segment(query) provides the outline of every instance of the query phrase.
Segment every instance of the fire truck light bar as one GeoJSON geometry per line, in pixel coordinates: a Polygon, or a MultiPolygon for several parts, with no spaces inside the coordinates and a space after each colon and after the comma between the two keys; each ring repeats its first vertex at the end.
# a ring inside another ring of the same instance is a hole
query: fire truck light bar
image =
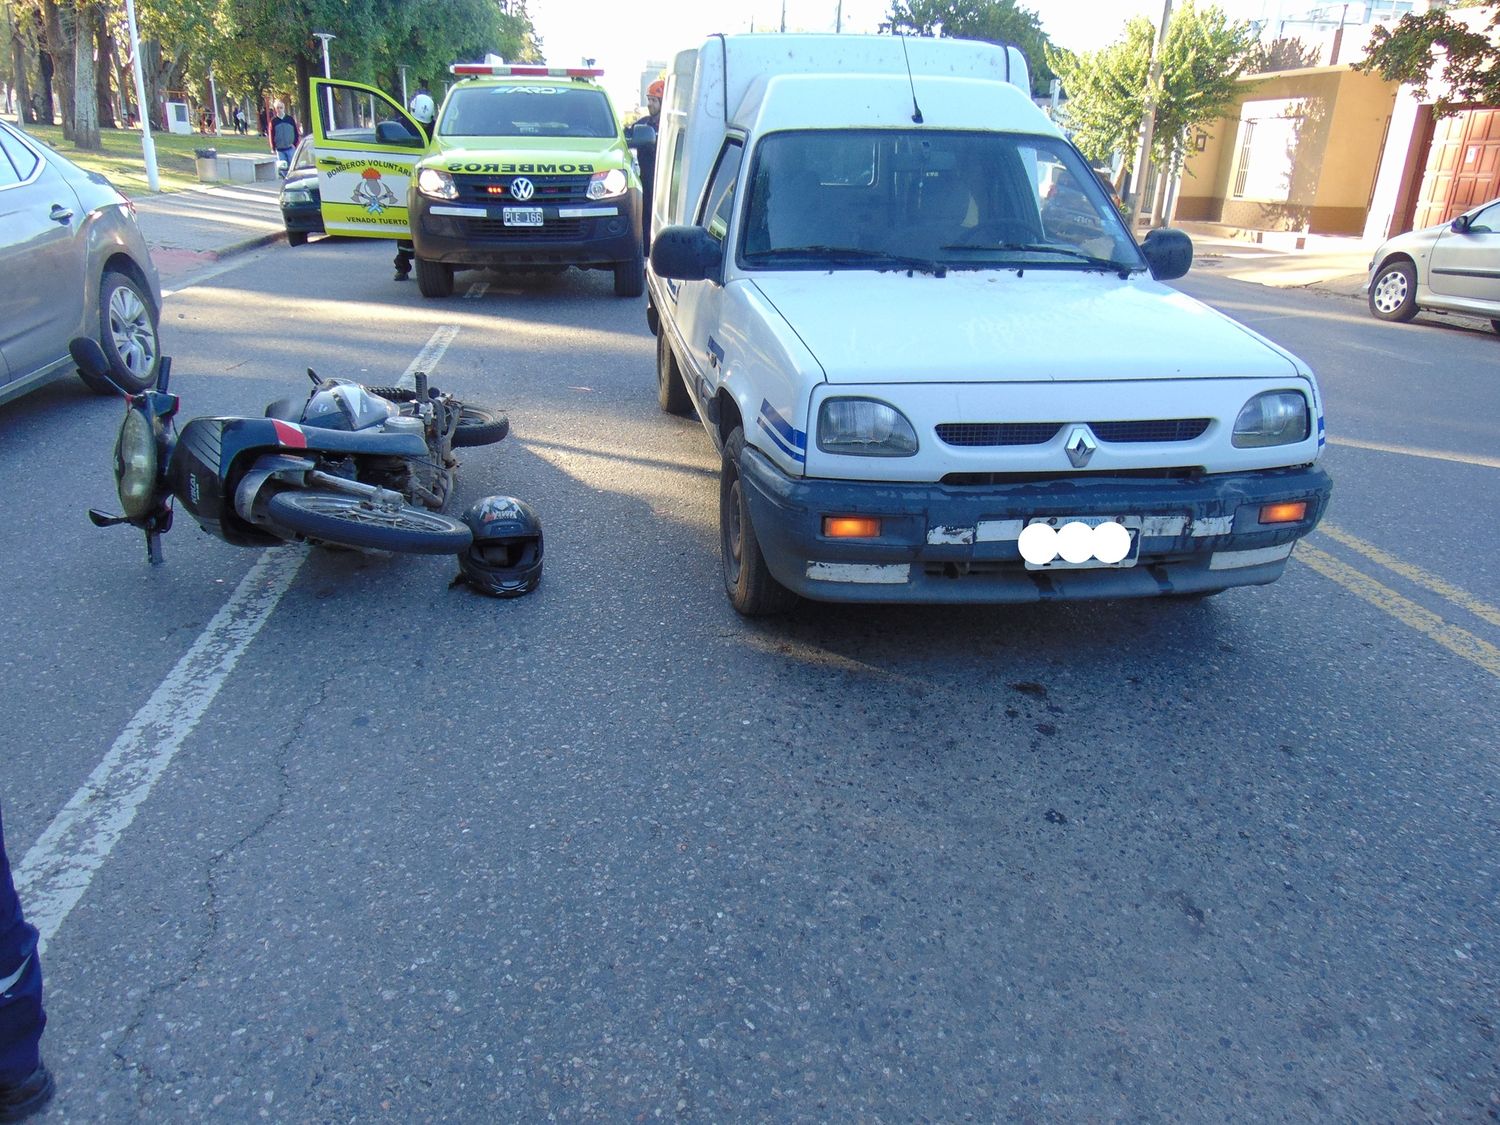
{"type": "Polygon", "coordinates": [[[474,63],[461,63],[450,66],[450,73],[456,76],[498,76],[590,78],[602,76],[604,70],[597,68],[563,68],[540,65],[474,63]]]}

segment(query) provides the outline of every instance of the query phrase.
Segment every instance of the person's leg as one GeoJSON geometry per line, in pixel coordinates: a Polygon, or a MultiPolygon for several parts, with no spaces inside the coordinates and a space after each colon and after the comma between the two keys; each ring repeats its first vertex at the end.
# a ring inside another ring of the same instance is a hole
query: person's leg
{"type": "Polygon", "coordinates": [[[403,281],[408,279],[414,254],[414,245],[408,241],[398,241],[394,264],[396,272],[394,280],[403,281]]]}
{"type": "Polygon", "coordinates": [[[42,969],[36,952],[37,930],[25,922],[13,883],[10,864],[4,848],[3,823],[0,819],[0,1122],[17,1121],[44,1106],[52,1094],[52,1079],[41,1062],[39,1046],[46,1020],[42,1002],[42,969]]]}

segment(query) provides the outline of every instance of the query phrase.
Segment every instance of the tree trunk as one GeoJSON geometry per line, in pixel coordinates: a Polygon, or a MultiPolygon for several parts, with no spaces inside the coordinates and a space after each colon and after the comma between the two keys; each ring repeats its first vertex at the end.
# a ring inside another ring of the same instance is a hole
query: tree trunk
{"type": "Polygon", "coordinates": [[[34,121],[27,70],[27,57],[24,40],[19,24],[12,12],[12,18],[8,28],[9,34],[8,48],[12,60],[14,77],[13,84],[17,102],[16,109],[18,120],[29,123],[34,121]]]}
{"type": "Polygon", "coordinates": [[[39,48],[38,55],[38,66],[40,81],[40,88],[34,98],[34,123],[46,125],[54,124],[53,109],[54,105],[53,76],[55,69],[50,51],[39,48]]]}
{"type": "Polygon", "coordinates": [[[88,0],[77,0],[74,40],[74,87],[73,142],[76,148],[87,151],[100,151],[102,147],[100,136],[95,57],[95,26],[97,13],[88,0]]]}
{"type": "Polygon", "coordinates": [[[142,121],[149,121],[153,129],[162,129],[165,113],[160,85],[161,68],[161,52],[159,40],[141,40],[139,51],[146,105],[137,108],[142,121]]]}
{"type": "Polygon", "coordinates": [[[295,65],[297,88],[288,100],[289,111],[295,105],[294,117],[301,128],[306,129],[311,124],[310,107],[307,101],[309,94],[310,79],[315,74],[321,76],[321,61],[316,62],[306,54],[300,53],[296,56],[295,65]]]}
{"type": "Polygon", "coordinates": [[[115,68],[115,43],[104,15],[104,9],[96,9],[95,34],[98,50],[97,95],[100,128],[113,128],[117,126],[118,117],[113,96],[111,76],[115,68]]]}
{"type": "Polygon", "coordinates": [[[45,20],[47,42],[53,65],[52,81],[57,93],[57,110],[65,140],[72,140],[74,95],[72,76],[72,39],[65,26],[57,0],[42,0],[45,20]]]}

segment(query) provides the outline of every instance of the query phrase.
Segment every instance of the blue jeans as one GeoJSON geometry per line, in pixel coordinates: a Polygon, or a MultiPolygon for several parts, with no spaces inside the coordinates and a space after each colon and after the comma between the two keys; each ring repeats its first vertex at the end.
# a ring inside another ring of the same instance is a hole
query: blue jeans
{"type": "Polygon", "coordinates": [[[42,1004],[42,969],[36,953],[37,929],[25,922],[13,883],[10,864],[4,848],[3,823],[0,819],[0,1085],[20,1083],[39,1066],[39,1044],[46,1020],[42,1004]]]}
{"type": "Polygon", "coordinates": [[[277,149],[276,151],[280,160],[284,162],[288,170],[289,170],[295,150],[294,148],[286,148],[284,149],[277,149]]]}

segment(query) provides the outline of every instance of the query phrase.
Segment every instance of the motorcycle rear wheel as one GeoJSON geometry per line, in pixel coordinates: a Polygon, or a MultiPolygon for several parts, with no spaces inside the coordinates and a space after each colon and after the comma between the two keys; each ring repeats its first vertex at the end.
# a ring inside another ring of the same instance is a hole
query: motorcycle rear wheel
{"type": "Polygon", "coordinates": [[[274,494],[267,503],[270,520],[308,539],[349,547],[419,554],[455,554],[468,548],[473,536],[467,525],[451,517],[406,506],[394,510],[375,508],[355,497],[334,493],[291,489],[274,494]]]}
{"type": "Polygon", "coordinates": [[[456,448],[469,448],[498,443],[509,434],[508,416],[499,410],[463,404],[452,439],[452,445],[456,448]]]}

